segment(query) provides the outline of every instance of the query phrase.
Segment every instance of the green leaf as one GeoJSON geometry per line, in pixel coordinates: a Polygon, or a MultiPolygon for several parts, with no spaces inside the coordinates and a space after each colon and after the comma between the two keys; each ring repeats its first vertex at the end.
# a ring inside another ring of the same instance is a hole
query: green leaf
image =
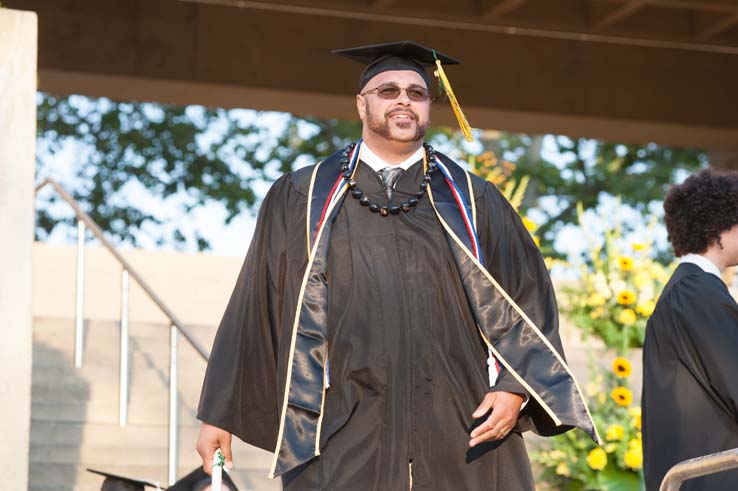
{"type": "Polygon", "coordinates": [[[635,472],[608,467],[597,474],[598,491],[636,491],[641,490],[643,486],[639,477],[635,472]]]}

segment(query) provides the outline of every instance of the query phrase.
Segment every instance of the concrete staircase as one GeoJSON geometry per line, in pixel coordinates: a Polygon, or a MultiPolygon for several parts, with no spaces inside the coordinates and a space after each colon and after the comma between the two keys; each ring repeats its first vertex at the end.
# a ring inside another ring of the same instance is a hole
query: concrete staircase
{"type": "MultiPolygon", "coordinates": [[[[74,368],[74,322],[70,319],[40,317],[34,320],[32,410],[29,491],[98,491],[103,478],[84,471],[88,467],[167,484],[169,330],[168,325],[138,322],[130,324],[130,382],[127,427],[120,427],[118,408],[119,324],[111,321],[89,321],[87,325],[83,368],[74,368]]],[[[201,463],[194,449],[198,428],[195,413],[206,364],[180,335],[179,364],[179,420],[180,436],[178,477],[182,477],[201,463]]],[[[236,440],[234,444],[235,469],[231,474],[240,490],[270,491],[280,489],[279,481],[266,478],[272,455],[236,440]]],[[[191,326],[194,336],[209,348],[214,334],[214,327],[191,326]]]]}

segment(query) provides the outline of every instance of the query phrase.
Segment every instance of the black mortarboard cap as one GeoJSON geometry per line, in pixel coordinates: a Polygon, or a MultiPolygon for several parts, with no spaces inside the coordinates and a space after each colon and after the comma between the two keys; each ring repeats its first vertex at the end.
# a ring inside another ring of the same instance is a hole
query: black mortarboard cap
{"type": "Polygon", "coordinates": [[[333,50],[332,53],[349,58],[362,64],[366,65],[360,76],[359,91],[363,88],[370,79],[382,72],[394,70],[409,70],[414,71],[423,77],[427,85],[429,85],[429,78],[425,66],[436,66],[436,58],[443,64],[452,65],[457,64],[461,61],[411,41],[401,41],[388,43],[369,45],[345,49],[333,50]]]}
{"type": "MultiPolygon", "coordinates": [[[[176,482],[166,490],[169,491],[196,491],[205,487],[202,482],[209,483],[212,477],[206,474],[202,466],[200,466],[191,472],[187,475],[176,482]]],[[[222,482],[228,486],[232,491],[238,491],[237,487],[225,470],[222,472],[222,482]]]]}
{"type": "Polygon", "coordinates": [[[101,491],[145,491],[146,486],[161,489],[159,485],[155,482],[125,477],[110,473],[88,468],[86,470],[92,473],[100,475],[105,477],[101,487],[101,491]]]}

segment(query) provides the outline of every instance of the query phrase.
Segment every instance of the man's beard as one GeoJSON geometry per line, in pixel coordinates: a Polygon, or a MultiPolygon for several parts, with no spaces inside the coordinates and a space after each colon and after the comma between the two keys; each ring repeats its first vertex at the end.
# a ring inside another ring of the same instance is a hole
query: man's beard
{"type": "Polygon", "coordinates": [[[429,122],[427,120],[424,124],[420,122],[415,112],[409,109],[404,109],[401,111],[412,113],[416,124],[416,129],[413,136],[400,138],[393,135],[390,127],[389,118],[393,112],[398,112],[397,109],[390,111],[381,117],[373,113],[370,108],[369,103],[366,106],[366,122],[368,129],[388,140],[401,141],[401,142],[422,141],[428,130],[429,122]]]}

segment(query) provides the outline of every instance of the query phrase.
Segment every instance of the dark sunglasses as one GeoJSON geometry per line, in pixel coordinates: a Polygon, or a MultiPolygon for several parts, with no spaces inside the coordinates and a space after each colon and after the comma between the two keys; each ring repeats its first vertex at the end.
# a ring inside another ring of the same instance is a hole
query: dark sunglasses
{"type": "Polygon", "coordinates": [[[411,101],[420,102],[426,101],[430,99],[430,94],[428,90],[420,86],[411,86],[403,88],[393,84],[384,84],[359,94],[364,95],[374,93],[382,99],[393,100],[398,98],[404,90],[411,101]]]}

